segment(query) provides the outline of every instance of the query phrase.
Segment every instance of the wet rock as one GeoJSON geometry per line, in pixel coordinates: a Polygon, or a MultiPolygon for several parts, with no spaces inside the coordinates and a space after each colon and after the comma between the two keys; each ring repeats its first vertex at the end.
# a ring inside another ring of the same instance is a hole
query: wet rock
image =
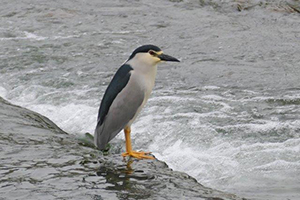
{"type": "Polygon", "coordinates": [[[195,179],[184,173],[171,170],[166,163],[156,160],[145,160],[127,159],[125,160],[121,159],[119,155],[112,155],[110,156],[99,158],[100,167],[97,172],[98,177],[99,176],[105,177],[106,181],[111,184],[107,189],[118,191],[118,196],[126,199],[130,198],[135,199],[212,199],[242,199],[233,195],[227,194],[205,187],[198,183],[195,179]]]}
{"type": "Polygon", "coordinates": [[[0,97],[0,156],[1,160],[0,165],[0,196],[4,199],[117,199],[207,199],[211,200],[232,199],[242,199],[234,195],[228,194],[202,186],[193,178],[184,173],[173,171],[163,162],[156,160],[146,160],[124,159],[118,154],[114,154],[104,156],[97,150],[80,144],[74,135],[67,134],[47,118],[39,114],[15,105],[11,104],[0,97]]]}

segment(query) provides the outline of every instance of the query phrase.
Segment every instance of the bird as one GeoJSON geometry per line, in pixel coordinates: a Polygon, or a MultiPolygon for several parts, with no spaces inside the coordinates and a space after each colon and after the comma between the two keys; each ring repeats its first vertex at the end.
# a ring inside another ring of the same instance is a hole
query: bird
{"type": "Polygon", "coordinates": [[[121,155],[126,158],[127,156],[139,159],[154,159],[154,157],[150,155],[150,152],[138,152],[132,150],[131,139],[131,126],[146,103],[149,98],[155,84],[155,80],[157,72],[157,64],[163,61],[180,62],[178,59],[163,53],[161,49],[154,45],[148,44],[136,48],[129,57],[116,72],[108,86],[103,96],[98,113],[97,123],[94,135],[94,143],[99,150],[104,150],[107,144],[120,132],[124,129],[126,148],[126,152],[121,155]]]}

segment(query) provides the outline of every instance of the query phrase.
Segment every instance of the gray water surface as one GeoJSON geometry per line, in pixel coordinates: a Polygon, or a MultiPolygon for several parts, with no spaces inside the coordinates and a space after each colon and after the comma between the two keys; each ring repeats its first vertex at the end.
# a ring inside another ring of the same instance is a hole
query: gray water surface
{"type": "MultiPolygon", "coordinates": [[[[150,43],[160,46],[165,52],[178,58],[183,62],[178,64],[166,63],[159,66],[156,86],[148,103],[133,127],[134,148],[152,151],[158,158],[165,161],[175,170],[183,171],[196,178],[201,184],[252,199],[300,199],[300,93],[300,28],[299,1],[192,1],[94,1],[26,1],[2,0],[0,11],[0,95],[14,103],[24,106],[47,116],[67,132],[78,134],[93,132],[96,122],[97,113],[101,98],[114,73],[137,46],[150,43]]],[[[123,134],[119,134],[118,138],[123,140],[123,134]]]]}

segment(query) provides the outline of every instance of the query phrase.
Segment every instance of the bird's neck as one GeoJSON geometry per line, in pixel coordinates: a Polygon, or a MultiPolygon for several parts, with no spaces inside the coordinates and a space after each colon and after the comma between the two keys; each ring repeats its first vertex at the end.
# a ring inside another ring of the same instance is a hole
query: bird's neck
{"type": "Polygon", "coordinates": [[[134,69],[132,73],[135,73],[141,81],[139,82],[145,93],[145,104],[149,97],[155,84],[155,80],[157,71],[157,64],[155,63],[146,63],[139,60],[135,60],[133,61],[129,61],[127,64],[131,65],[133,69],[134,69]]]}
{"type": "Polygon", "coordinates": [[[155,79],[157,72],[157,63],[148,63],[144,61],[141,61],[137,59],[136,60],[132,60],[128,61],[128,63],[134,70],[135,71],[141,75],[145,76],[144,77],[144,78],[155,81],[155,79]]]}
{"type": "Polygon", "coordinates": [[[149,67],[150,66],[143,67],[139,67],[133,70],[138,73],[141,79],[143,79],[143,82],[145,82],[147,86],[146,89],[149,93],[149,96],[155,84],[155,82],[157,71],[157,65],[156,65],[149,67]]]}

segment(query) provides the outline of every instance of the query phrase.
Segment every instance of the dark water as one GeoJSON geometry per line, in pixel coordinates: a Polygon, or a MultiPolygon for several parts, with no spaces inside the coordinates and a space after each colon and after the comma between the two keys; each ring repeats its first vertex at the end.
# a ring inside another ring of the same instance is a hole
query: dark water
{"type": "MultiPolygon", "coordinates": [[[[102,94],[115,71],[138,45],[150,43],[158,45],[167,53],[181,59],[181,64],[162,64],[159,68],[155,90],[146,107],[133,126],[134,147],[150,150],[159,158],[165,161],[174,169],[187,172],[204,185],[254,199],[300,199],[300,192],[300,119],[300,85],[300,28],[299,1],[171,1],[5,1],[1,3],[0,14],[0,95],[13,102],[34,110],[47,116],[66,131],[77,134],[93,131],[102,94]]],[[[119,140],[124,137],[120,133],[119,140]]]]}

